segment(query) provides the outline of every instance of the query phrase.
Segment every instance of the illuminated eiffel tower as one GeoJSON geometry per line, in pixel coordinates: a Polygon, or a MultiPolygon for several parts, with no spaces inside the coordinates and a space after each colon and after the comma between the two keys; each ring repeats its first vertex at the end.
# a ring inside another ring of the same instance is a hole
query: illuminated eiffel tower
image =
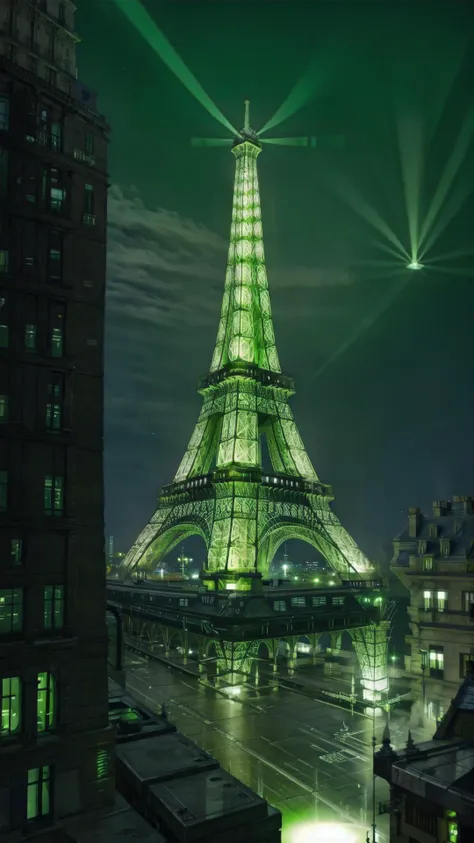
{"type": "Polygon", "coordinates": [[[257,133],[250,128],[247,101],[244,127],[234,139],[232,150],[236,163],[230,242],[221,315],[209,373],[200,380],[199,391],[203,398],[203,407],[173,482],[162,489],[156,512],[124,559],[122,572],[155,570],[165,555],[186,538],[198,534],[204,539],[208,551],[204,579],[216,580],[219,587],[235,583],[238,588],[251,588],[253,578],[268,575],[269,565],[280,544],[292,538],[301,539],[313,545],[344,580],[373,576],[374,569],[331,509],[332,488],[319,480],[299,433],[288,401],[294,390],[293,379],[282,373],[275,341],[265,261],[257,165],[261,144],[257,133]],[[261,437],[265,435],[273,473],[262,470],[261,437]]]}

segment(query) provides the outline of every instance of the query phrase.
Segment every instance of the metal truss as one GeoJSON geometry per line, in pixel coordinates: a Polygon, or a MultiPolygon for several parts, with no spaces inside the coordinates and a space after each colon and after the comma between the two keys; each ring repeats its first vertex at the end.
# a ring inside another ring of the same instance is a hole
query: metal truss
{"type": "Polygon", "coordinates": [[[123,561],[122,572],[129,573],[136,569],[154,570],[173,547],[190,535],[199,534],[207,545],[207,571],[239,575],[257,571],[266,576],[272,558],[282,542],[294,538],[306,540],[321,552],[335,571],[345,577],[373,575],[373,567],[331,510],[332,487],[321,483],[307,453],[289,405],[289,398],[294,392],[292,379],[282,374],[275,343],[265,262],[257,166],[260,144],[251,130],[236,138],[233,149],[236,165],[231,231],[223,301],[216,343],[209,372],[198,388],[203,397],[202,410],[173,483],[162,491],[157,510],[123,561]],[[261,438],[265,436],[274,473],[264,473],[261,466],[261,438]]]}

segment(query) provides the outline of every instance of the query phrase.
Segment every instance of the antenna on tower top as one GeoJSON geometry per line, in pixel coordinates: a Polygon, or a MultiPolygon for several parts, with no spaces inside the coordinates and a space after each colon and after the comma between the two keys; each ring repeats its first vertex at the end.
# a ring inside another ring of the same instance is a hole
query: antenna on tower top
{"type": "Polygon", "coordinates": [[[245,131],[250,129],[249,116],[249,108],[250,104],[249,100],[245,100],[245,114],[244,127],[245,131]]]}

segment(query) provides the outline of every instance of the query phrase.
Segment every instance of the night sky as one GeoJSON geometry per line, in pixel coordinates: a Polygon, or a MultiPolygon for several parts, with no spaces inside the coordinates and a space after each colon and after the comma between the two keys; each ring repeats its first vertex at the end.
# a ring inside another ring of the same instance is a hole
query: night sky
{"type": "MultiPolygon", "coordinates": [[[[474,30],[474,4],[467,2],[336,2],[254,2],[147,1],[148,11],[211,98],[234,125],[243,125],[243,99],[251,99],[251,123],[257,130],[274,114],[300,79],[307,102],[268,136],[314,135],[322,139],[318,150],[267,146],[258,159],[267,263],[278,349],[283,371],[295,377],[297,392],[292,404],[305,444],[322,481],[334,484],[337,514],[369,556],[379,559],[403,524],[407,507],[474,492],[472,321],[474,313],[472,220],[474,169],[472,102],[473,54],[466,35],[474,30]],[[457,142],[461,151],[446,177],[449,188],[435,221],[442,230],[430,250],[422,272],[407,272],[402,261],[382,251],[390,242],[364,218],[365,209],[378,215],[409,251],[406,194],[413,209],[415,184],[420,184],[419,216],[424,217],[457,142]],[[416,139],[421,129],[423,173],[416,165],[416,139]],[[345,145],[337,150],[323,139],[343,134],[345,145]],[[400,156],[400,131],[406,140],[400,156]]],[[[227,136],[226,131],[183,86],[133,27],[114,0],[82,0],[76,24],[83,41],[78,50],[80,79],[99,92],[99,107],[111,124],[105,426],[107,534],[114,534],[116,549],[127,550],[154,510],[159,486],[172,480],[200,409],[196,378],[208,370],[217,330],[230,224],[234,160],[228,149],[191,149],[191,136],[227,136]]]]}

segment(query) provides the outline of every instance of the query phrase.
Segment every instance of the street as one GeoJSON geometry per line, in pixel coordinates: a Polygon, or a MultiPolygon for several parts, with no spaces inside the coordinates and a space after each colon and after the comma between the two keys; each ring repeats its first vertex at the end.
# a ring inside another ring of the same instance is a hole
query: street
{"type": "MultiPolygon", "coordinates": [[[[133,653],[125,653],[127,688],[155,712],[164,702],[169,718],[181,732],[215,757],[223,767],[253,789],[283,813],[283,843],[305,843],[311,839],[317,840],[316,834],[319,824],[330,824],[324,831],[324,843],[365,843],[367,833],[372,823],[372,717],[342,711],[336,704],[312,699],[295,691],[267,684],[257,689],[240,686],[227,697],[189,676],[156,661],[148,661],[133,653]],[[336,736],[345,721],[349,731],[345,740],[336,736]]],[[[388,814],[378,815],[378,804],[389,799],[388,784],[376,779],[377,840],[388,840],[388,814]]],[[[403,745],[406,739],[405,716],[392,711],[391,720],[395,745],[403,745]]],[[[384,715],[376,718],[377,749],[380,745],[385,719],[384,715]]]]}

